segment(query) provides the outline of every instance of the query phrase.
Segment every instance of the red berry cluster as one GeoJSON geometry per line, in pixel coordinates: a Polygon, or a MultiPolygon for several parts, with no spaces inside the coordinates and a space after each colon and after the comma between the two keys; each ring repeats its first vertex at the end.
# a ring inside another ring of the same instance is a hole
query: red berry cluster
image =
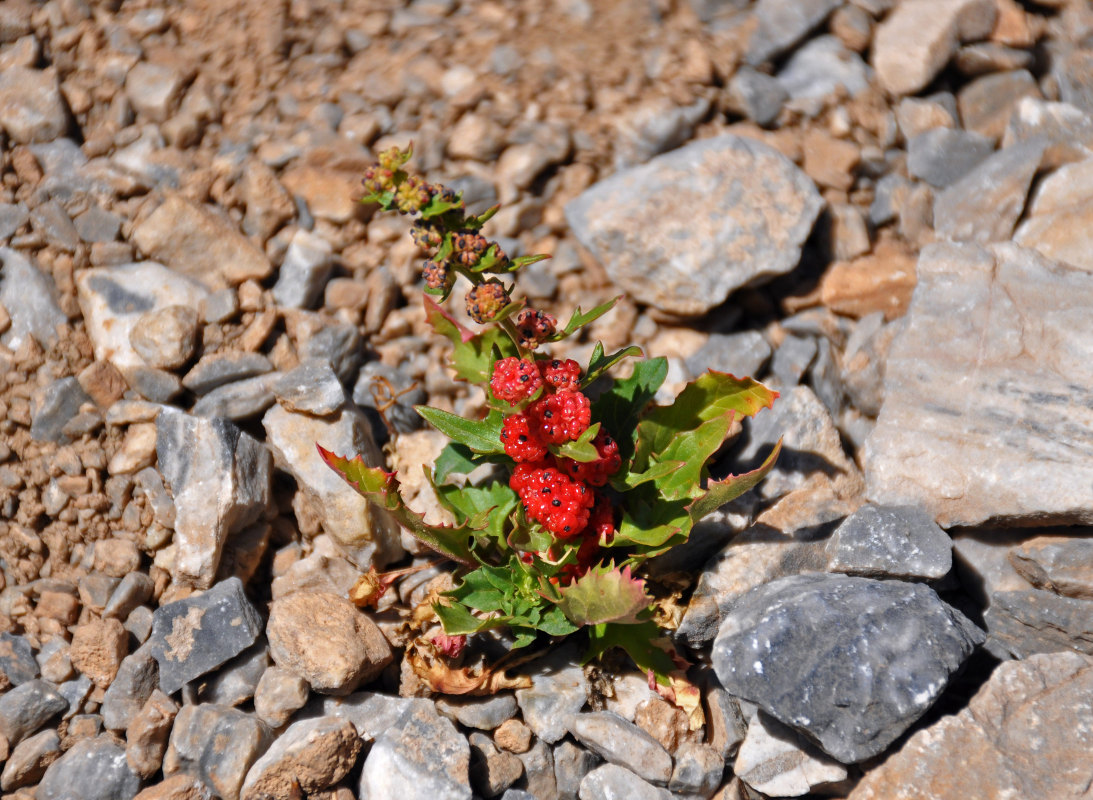
{"type": "Polygon", "coordinates": [[[574,360],[546,359],[535,361],[511,357],[495,362],[490,384],[493,395],[513,405],[529,402],[523,411],[510,415],[505,419],[500,437],[506,453],[517,463],[510,479],[510,486],[519,496],[529,517],[541,524],[561,541],[569,541],[579,536],[578,563],[564,573],[570,579],[581,574],[593,563],[601,538],[608,538],[614,533],[614,511],[607,496],[594,488],[602,486],[622,466],[617,443],[602,430],[593,441],[600,458],[592,462],[581,462],[550,454],[549,446],[577,440],[591,425],[590,401],[580,390],[581,369],[574,360]]]}

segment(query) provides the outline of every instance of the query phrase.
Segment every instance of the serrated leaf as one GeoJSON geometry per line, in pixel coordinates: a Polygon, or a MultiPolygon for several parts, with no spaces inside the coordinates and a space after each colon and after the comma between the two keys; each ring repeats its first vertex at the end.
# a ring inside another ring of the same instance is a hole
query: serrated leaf
{"type": "Polygon", "coordinates": [[[453,442],[449,442],[440,453],[434,463],[434,478],[439,483],[444,483],[451,474],[460,474],[465,475],[470,473],[482,463],[485,463],[485,459],[479,458],[465,445],[453,442]]]}
{"type": "Polygon", "coordinates": [[[570,584],[559,589],[561,597],[557,604],[567,619],[578,626],[591,625],[609,622],[636,622],[638,614],[650,607],[652,600],[646,593],[644,581],[633,577],[629,565],[618,570],[613,563],[594,567],[570,584]]]}
{"type": "Polygon", "coordinates": [[[510,515],[520,501],[517,495],[506,483],[494,482],[487,486],[477,487],[473,486],[459,487],[445,484],[439,485],[435,483],[428,467],[423,467],[425,472],[439,500],[456,515],[456,522],[466,522],[481,517],[485,518],[485,528],[496,542],[504,543],[510,515]]]}
{"type": "Polygon", "coordinates": [[[599,458],[599,454],[592,441],[600,431],[600,422],[591,424],[576,440],[557,445],[549,444],[548,448],[552,454],[584,463],[589,463],[595,461],[599,458]]]}
{"type": "Polygon", "coordinates": [[[547,340],[550,341],[557,341],[565,338],[606,313],[621,299],[621,295],[595,307],[586,313],[578,306],[563,329],[547,340]]]}
{"type": "Polygon", "coordinates": [[[636,362],[631,377],[617,380],[591,404],[592,418],[599,420],[605,430],[616,434],[620,454],[625,464],[633,452],[633,438],[626,434],[634,430],[638,417],[652,399],[667,376],[668,366],[666,357],[660,357],[636,362]]]}
{"type": "Polygon", "coordinates": [[[449,635],[471,634],[490,629],[503,626],[504,622],[497,619],[482,619],[476,616],[466,607],[458,602],[447,605],[440,603],[434,603],[433,609],[443,626],[445,633],[449,635]]]}
{"type": "Polygon", "coordinates": [[[367,466],[359,455],[351,459],[336,454],[316,444],[321,458],[361,495],[377,506],[387,511],[414,536],[432,549],[445,556],[468,565],[474,564],[473,544],[484,534],[468,525],[448,526],[426,524],[422,515],[411,510],[403,502],[399,492],[399,483],[394,473],[387,473],[382,468],[367,466]]]}
{"type": "Polygon", "coordinates": [[[782,442],[780,438],[771,453],[758,468],[749,472],[730,476],[721,481],[711,481],[708,485],[706,491],[692,502],[688,509],[692,521],[696,523],[704,517],[757,485],[772,469],[780,453],[782,442]]]}
{"type": "Polygon", "coordinates": [[[474,452],[482,454],[504,454],[504,447],[500,440],[504,417],[498,412],[492,410],[484,421],[470,420],[450,412],[426,406],[415,406],[415,411],[433,426],[451,439],[468,447],[474,452]]]}
{"type": "Polygon", "coordinates": [[[459,379],[473,383],[483,384],[488,381],[489,373],[494,361],[494,350],[502,357],[515,356],[519,354],[517,346],[499,326],[491,326],[478,333],[474,333],[462,325],[427,295],[423,295],[427,318],[435,332],[448,338],[453,347],[450,363],[459,379]]]}
{"type": "Polygon", "coordinates": [[[661,630],[652,620],[634,624],[614,623],[605,623],[589,627],[589,648],[581,664],[587,663],[613,647],[619,647],[626,652],[642,672],[653,672],[658,683],[668,684],[667,676],[676,668],[669,652],[672,648],[668,642],[661,638],[661,630]]]}
{"type": "Polygon", "coordinates": [[[614,365],[628,357],[642,357],[644,354],[641,348],[635,345],[624,348],[610,355],[604,355],[602,343],[597,342],[585,373],[585,377],[581,381],[582,388],[589,385],[614,365]]]}
{"type": "Polygon", "coordinates": [[[538,625],[538,629],[551,636],[564,636],[577,631],[580,627],[570,622],[566,617],[561,608],[555,606],[544,613],[538,625]]]}
{"type": "Polygon", "coordinates": [[[730,411],[721,416],[702,422],[696,429],[676,431],[660,452],[650,453],[645,450],[648,436],[656,436],[659,431],[654,421],[646,419],[639,423],[633,469],[645,470],[661,461],[683,463],[678,469],[670,471],[655,478],[654,483],[661,496],[669,500],[695,497],[701,490],[701,482],[705,475],[707,461],[720,447],[725,440],[731,427],[734,414],[730,411]]]}

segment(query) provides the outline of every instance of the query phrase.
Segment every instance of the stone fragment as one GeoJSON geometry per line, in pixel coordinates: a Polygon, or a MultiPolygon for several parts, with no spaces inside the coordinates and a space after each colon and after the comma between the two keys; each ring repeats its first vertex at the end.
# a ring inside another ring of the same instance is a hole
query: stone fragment
{"type": "Polygon", "coordinates": [[[753,66],[761,64],[784,52],[800,41],[813,29],[819,26],[835,8],[842,4],[839,0],[759,0],[754,7],[754,14],[757,20],[757,28],[750,38],[745,58],[746,62],[753,66]]]}
{"type": "Polygon", "coordinates": [[[448,154],[454,158],[465,158],[485,162],[494,160],[500,152],[504,143],[504,129],[488,115],[475,113],[464,113],[450,132],[446,146],[448,154]]]}
{"type": "Polygon", "coordinates": [[[1093,59],[1087,47],[1078,47],[1063,45],[1058,48],[1051,61],[1052,74],[1058,83],[1060,100],[1078,107],[1089,113],[1093,113],[1093,59]]]}
{"type": "Polygon", "coordinates": [[[385,364],[377,360],[367,362],[361,369],[353,389],[353,400],[359,406],[378,416],[377,408],[385,403],[393,395],[397,395],[393,403],[383,412],[398,433],[408,434],[421,428],[423,421],[414,409],[415,405],[427,403],[427,394],[420,381],[416,381],[408,375],[405,369],[385,364]]]}
{"type": "Polygon", "coordinates": [[[938,128],[958,128],[958,112],[955,98],[950,92],[940,92],[923,98],[917,97],[906,97],[901,99],[895,109],[897,124],[904,138],[908,142],[923,133],[938,128]]]}
{"type": "Polygon", "coordinates": [[[211,290],[237,285],[248,279],[262,280],[272,272],[272,267],[265,255],[231,224],[179,195],[171,194],[154,212],[134,227],[131,240],[149,257],[163,262],[177,272],[199,282],[211,290]]]}
{"type": "Polygon", "coordinates": [[[860,150],[855,143],[834,137],[819,128],[812,128],[805,136],[802,144],[803,156],[803,168],[806,174],[822,186],[847,191],[852,187],[855,179],[855,171],[860,161],[860,150]]]}
{"type": "Polygon", "coordinates": [[[60,737],[55,730],[50,729],[41,732],[19,743],[10,754],[0,776],[0,789],[7,792],[37,783],[51,764],[62,754],[60,737]]]}
{"type": "Polygon", "coordinates": [[[735,71],[728,85],[728,96],[735,110],[762,127],[768,127],[774,124],[785,102],[789,97],[789,93],[779,79],[761,72],[747,65],[743,65],[735,71]]]}
{"type": "Polygon", "coordinates": [[[1093,655],[1093,601],[1061,596],[1038,588],[1014,591],[998,591],[992,594],[990,607],[983,618],[993,643],[1000,645],[1009,654],[1016,658],[1026,658],[1032,654],[1073,650],[1093,655]]]}
{"type": "Polygon", "coordinates": [[[138,569],[140,565],[140,552],[133,540],[121,538],[99,540],[94,545],[94,569],[108,576],[121,579],[138,569]]]}
{"type": "Polygon", "coordinates": [[[217,584],[203,593],[162,605],[155,612],[152,636],[146,646],[159,664],[159,686],[166,694],[173,694],[188,682],[209,672],[252,645],[262,631],[262,623],[258,612],[246,597],[239,578],[231,578],[217,584]]]}
{"type": "Polygon", "coordinates": [[[820,287],[822,304],[839,314],[859,318],[881,310],[888,320],[902,317],[910,303],[916,282],[915,259],[903,248],[882,242],[877,245],[874,253],[849,261],[840,261],[831,265],[821,279],[820,287]]]}
{"type": "Polygon", "coordinates": [[[157,416],[157,453],[159,468],[174,498],[175,507],[173,577],[203,589],[212,585],[226,537],[254,522],[270,502],[272,459],[267,448],[227,420],[199,418],[167,408],[157,416]]]}
{"type": "Polygon", "coordinates": [[[86,243],[111,242],[116,240],[122,224],[122,218],[104,209],[97,204],[93,204],[85,211],[74,218],[73,222],[80,239],[86,243]]]}
{"type": "Polygon", "coordinates": [[[495,166],[496,184],[501,188],[501,200],[505,202],[516,197],[507,197],[508,193],[528,188],[539,175],[550,166],[564,161],[569,154],[572,146],[568,125],[550,122],[537,124],[515,132],[511,138],[512,143],[501,153],[495,166]]]}
{"type": "Polygon", "coordinates": [[[816,357],[818,350],[817,340],[810,336],[798,336],[790,334],[785,337],[779,345],[770,364],[771,385],[782,390],[797,385],[816,357]]]}
{"type": "Polygon", "coordinates": [[[962,178],[938,194],[934,203],[934,225],[940,237],[953,241],[983,243],[1008,240],[1023,210],[1030,185],[1039,168],[1047,144],[1041,140],[1032,140],[995,153],[986,159],[962,178]]]}
{"type": "Polygon", "coordinates": [[[10,327],[0,337],[0,343],[16,351],[31,337],[45,348],[57,340],[57,327],[68,320],[58,305],[56,287],[53,281],[21,253],[6,247],[0,247],[0,262],[2,266],[0,273],[0,302],[9,314],[11,320],[10,327]]]}
{"type": "Polygon", "coordinates": [[[681,744],[675,755],[675,762],[671,778],[668,785],[669,791],[704,798],[711,796],[720,785],[725,768],[725,760],[711,747],[704,744],[686,742],[681,744]]]}
{"type": "Polygon", "coordinates": [[[1001,664],[973,697],[967,707],[912,735],[903,746],[877,767],[869,771],[849,796],[850,800],[957,800],[969,797],[1082,797],[1089,785],[1088,753],[1093,743],[1093,659],[1071,652],[1040,655],[1001,664]]]}
{"type": "Polygon", "coordinates": [[[509,752],[499,750],[487,735],[475,731],[470,734],[468,739],[471,750],[471,759],[469,769],[470,782],[475,791],[483,797],[496,797],[510,787],[522,776],[524,769],[523,764],[517,756],[509,752]]]}
{"type": "Polygon", "coordinates": [[[670,800],[674,796],[666,789],[650,784],[630,770],[614,764],[604,764],[589,772],[581,781],[578,795],[581,800],[613,800],[617,798],[628,798],[628,800],[670,800]]]}
{"type": "Polygon", "coordinates": [[[362,355],[362,341],[356,325],[345,323],[332,324],[324,323],[320,329],[298,344],[298,353],[301,361],[312,359],[326,359],[331,365],[341,381],[347,384],[353,380],[360,366],[362,355]]]}
{"type": "Polygon", "coordinates": [[[1033,54],[1028,50],[1009,47],[995,42],[982,42],[964,46],[957,53],[953,63],[957,69],[965,75],[973,77],[1002,72],[1027,69],[1035,65],[1033,54]]]}
{"type": "Polygon", "coordinates": [[[260,637],[253,645],[220,667],[205,684],[200,693],[200,701],[225,706],[237,706],[253,698],[257,686],[262,676],[270,664],[267,643],[264,637],[260,637]]]}
{"type": "Polygon", "coordinates": [[[1088,225],[1093,219],[1093,189],[1089,182],[1093,173],[1093,157],[1062,167],[1043,180],[1037,189],[1026,218],[1015,233],[1014,242],[1035,249],[1048,258],[1078,267],[1088,272],[1093,272],[1093,238],[1088,225]]]}
{"type": "Polygon", "coordinates": [[[1034,537],[1009,551],[1009,561],[1017,572],[1034,587],[1053,592],[1059,595],[1093,601],[1093,541],[1078,537],[1045,535],[1034,537]]]}
{"type": "Polygon", "coordinates": [[[540,740],[552,744],[563,738],[585,704],[587,691],[585,677],[576,660],[576,651],[571,647],[561,647],[541,660],[534,670],[528,671],[534,684],[530,687],[516,690],[515,694],[525,722],[540,740]]]}
{"type": "Polygon", "coordinates": [[[67,800],[77,795],[83,800],[132,800],[140,789],[141,779],[127,764],[124,750],[111,735],[104,734],[93,738],[83,739],[75,744],[47,769],[35,793],[36,800],[67,800]],[[79,787],[78,795],[73,794],[73,787],[79,787]]]}
{"type": "Polygon", "coordinates": [[[376,800],[470,800],[472,796],[469,778],[470,746],[449,720],[440,716],[427,705],[410,705],[392,726],[377,737],[365,759],[360,778],[358,796],[376,800]]]}
{"type": "Polygon", "coordinates": [[[86,675],[99,687],[105,689],[112,683],[124,658],[127,654],[129,636],[118,619],[109,618],[91,621],[77,627],[73,635],[70,656],[73,666],[86,675]]]}
{"type": "Polygon", "coordinates": [[[730,334],[712,333],[705,344],[684,362],[691,375],[700,375],[708,369],[727,373],[738,376],[758,375],[770,357],[771,348],[765,337],[757,331],[743,331],[730,334]]]}
{"type": "Polygon", "coordinates": [[[281,728],[297,710],[302,709],[309,697],[309,687],[306,680],[291,670],[273,664],[265,670],[254,691],[254,701],[255,713],[261,721],[271,728],[281,728]]]}
{"type": "Polygon", "coordinates": [[[1087,460],[1078,455],[1093,420],[1083,399],[1087,368],[1083,343],[1093,336],[1082,309],[1093,300],[1093,284],[1088,274],[1044,259],[1034,252],[1007,243],[984,247],[936,243],[924,249],[917,267],[918,283],[905,326],[893,341],[886,366],[884,406],[863,451],[868,498],[876,503],[923,505],[942,527],[1027,520],[1039,524],[1089,524],[1093,517],[1087,490],[1093,479],[1087,460]],[[1037,319],[1036,326],[1026,326],[1024,319],[1037,319]]]}
{"type": "Polygon", "coordinates": [[[243,219],[243,232],[249,236],[256,236],[263,241],[267,240],[283,225],[295,216],[296,208],[291,196],[281,184],[273,170],[259,159],[252,159],[247,165],[237,186],[246,208],[246,212],[243,219]]]}
{"type": "MultiPolygon", "coordinates": [[[[349,719],[354,725],[362,739],[369,741],[375,739],[388,730],[396,726],[409,709],[414,708],[430,717],[435,714],[435,707],[432,702],[421,698],[408,698],[367,691],[361,691],[343,697],[325,696],[316,697],[315,713],[324,716],[335,716],[349,719]]],[[[308,708],[304,713],[309,713],[313,710],[308,708]]]]}
{"type": "Polygon", "coordinates": [[[170,697],[157,689],[151,694],[127,727],[126,732],[126,759],[131,769],[145,779],[149,778],[160,769],[168,743],[168,738],[179,707],[170,697]]]}
{"type": "Polygon", "coordinates": [[[164,123],[176,108],[185,87],[185,76],[170,65],[140,61],[127,74],[125,82],[126,95],[134,110],[154,122],[164,123]]]}
{"type": "Polygon", "coordinates": [[[480,698],[437,698],[437,711],[454,719],[464,726],[481,730],[493,730],[514,716],[517,710],[517,702],[512,694],[500,694],[492,697],[480,698]]]}
{"type": "Polygon", "coordinates": [[[951,676],[986,635],[958,611],[945,604],[925,585],[825,574],[809,574],[784,577],[752,591],[735,604],[720,628],[713,647],[713,664],[722,685],[733,695],[757,703],[760,708],[783,723],[808,734],[825,752],[844,763],[856,763],[881,753],[937,700],[951,676]],[[852,664],[834,654],[848,652],[859,654],[852,664]]]}
{"type": "MultiPolygon", "coordinates": [[[[128,429],[120,447],[110,460],[106,469],[112,475],[131,474],[150,467],[155,463],[156,453],[157,429],[154,423],[137,423],[128,429]]],[[[118,577],[124,576],[139,566],[139,554],[136,554],[136,563],[121,571],[108,573],[118,577]]]]}
{"type": "Polygon", "coordinates": [[[163,773],[166,778],[178,773],[191,775],[210,787],[217,796],[224,798],[237,798],[250,768],[269,745],[270,737],[266,728],[251,715],[235,709],[209,704],[183,706],[175,719],[163,765],[163,773]]]}
{"type": "Polygon", "coordinates": [[[674,314],[702,314],[722,302],[737,287],[791,270],[799,260],[801,244],[806,240],[823,203],[808,178],[776,151],[755,141],[728,135],[690,144],[600,182],[566,205],[565,214],[579,241],[605,265],[612,280],[638,300],[674,314]]]}
{"type": "Polygon", "coordinates": [[[360,214],[361,205],[358,201],[362,193],[359,175],[344,171],[305,165],[288,169],[282,176],[281,181],[287,190],[305,201],[308,212],[316,218],[342,225],[360,214]]]}
{"type": "Polygon", "coordinates": [[[141,647],[122,661],[114,680],[104,694],[100,710],[104,726],[110,731],[121,731],[126,729],[156,689],[159,681],[159,665],[147,647],[141,647]]]}
{"type": "Polygon", "coordinates": [[[848,775],[846,767],[831,758],[794,731],[759,710],[750,720],[747,733],[733,766],[734,773],[745,783],[756,790],[773,797],[798,796],[825,789],[846,779],[848,775]]]}
{"type": "Polygon", "coordinates": [[[69,376],[50,382],[33,400],[31,411],[32,419],[30,431],[32,438],[41,441],[51,441],[63,444],[70,442],[73,437],[68,434],[68,426],[79,414],[82,405],[93,402],[84,391],[75,377],[69,376]]]}
{"type": "Polygon", "coordinates": [[[133,326],[129,334],[130,343],[141,358],[151,367],[168,370],[178,369],[191,359],[197,346],[198,322],[197,312],[189,306],[173,305],[142,315],[133,326]]]}
{"type": "Polygon", "coordinates": [[[1020,99],[1014,107],[1001,142],[1003,148],[1034,138],[1043,138],[1050,142],[1042,160],[1043,168],[1055,168],[1071,162],[1084,160],[1093,155],[1093,117],[1077,107],[1066,103],[1050,102],[1035,97],[1027,96],[1020,99]]]}
{"type": "Polygon", "coordinates": [[[672,773],[672,758],[656,739],[634,724],[612,712],[589,712],[575,716],[569,732],[582,744],[610,763],[626,768],[645,780],[658,785],[667,785],[672,773]]]}
{"type": "Polygon", "coordinates": [[[394,659],[390,646],[372,620],[345,598],[322,592],[297,592],[273,602],[267,629],[271,655],[278,666],[290,669],[305,678],[314,691],[332,694],[347,694],[372,679],[394,659]],[[317,649],[313,643],[319,638],[329,645],[317,649]]]}
{"type": "Polygon", "coordinates": [[[68,214],[62,205],[55,200],[51,200],[40,205],[31,212],[31,220],[36,231],[40,232],[45,238],[47,243],[69,253],[74,252],[80,243],[80,237],[68,214]]]}
{"type": "Polygon", "coordinates": [[[294,792],[302,791],[310,795],[333,786],[345,777],[357,760],[362,744],[353,725],[349,721],[332,717],[298,721],[283,732],[249,770],[240,795],[241,800],[263,800],[270,797],[289,797],[294,792]]]}
{"type": "Polygon", "coordinates": [[[541,740],[537,740],[529,750],[517,755],[524,766],[524,778],[520,781],[525,791],[535,797],[557,797],[557,787],[553,759],[551,748],[541,740]]]}
{"type": "Polygon", "coordinates": [[[68,108],[62,95],[56,72],[52,69],[42,70],[12,65],[0,71],[0,125],[14,142],[24,144],[35,142],[49,142],[63,135],[69,124],[68,108]]]}
{"type": "Polygon", "coordinates": [[[311,359],[303,362],[295,368],[280,376],[273,386],[274,395],[285,410],[321,416],[331,414],[344,404],[347,398],[345,390],[329,363],[324,359],[311,359]]]}
{"type": "Polygon", "coordinates": [[[577,800],[580,785],[586,775],[590,772],[600,763],[600,759],[592,753],[568,740],[564,740],[554,747],[553,755],[555,768],[555,776],[559,800],[577,800]]]}
{"type": "Polygon", "coordinates": [[[874,38],[872,63],[881,87],[892,95],[914,94],[926,86],[948,62],[961,42],[984,38],[991,32],[997,14],[994,0],[912,0],[899,4],[877,28],[874,38]]]}
{"type": "Polygon", "coordinates": [[[957,95],[958,107],[964,128],[996,142],[1000,139],[1005,131],[1012,112],[1017,103],[1024,97],[1040,98],[1038,83],[1029,71],[1022,69],[1008,72],[1001,72],[980,77],[963,87],[957,95]]]}
{"type": "Polygon", "coordinates": [[[212,790],[199,779],[191,775],[180,773],[167,778],[160,782],[141,791],[133,800],[215,800],[212,790]]]}
{"type": "Polygon", "coordinates": [[[39,674],[39,666],[33,654],[31,646],[25,637],[14,635],[5,631],[0,633],[0,673],[6,676],[11,685],[17,686],[35,679],[39,674]]]}
{"type": "Polygon", "coordinates": [[[274,387],[281,376],[271,373],[230,383],[216,388],[200,397],[191,409],[191,414],[196,417],[237,421],[251,418],[261,414],[275,403],[274,387]]]}
{"type": "Polygon", "coordinates": [[[819,106],[819,100],[840,91],[852,97],[869,88],[872,72],[858,54],[849,49],[835,36],[818,36],[796,50],[778,73],[777,79],[792,100],[792,105],[809,109],[819,106]]]}
{"type": "Polygon", "coordinates": [[[734,758],[747,732],[747,724],[738,701],[718,684],[715,678],[711,678],[710,683],[705,693],[705,709],[708,728],[708,744],[727,762],[734,758]]]}
{"type": "Polygon", "coordinates": [[[333,267],[331,244],[316,234],[300,229],[293,235],[278,273],[278,279],[272,290],[274,299],[280,306],[294,308],[313,308],[322,295],[325,285],[333,267]]]}
{"type": "Polygon", "coordinates": [[[360,455],[368,465],[383,465],[382,457],[372,437],[369,423],[361,411],[347,402],[334,414],[321,418],[290,412],[277,404],[265,413],[263,423],[277,466],[293,475],[309,505],[309,512],[320,520],[324,531],[342,546],[350,560],[365,569],[373,565],[380,568],[403,554],[398,528],[386,514],[377,510],[322,461],[316,449],[316,444],[341,455],[360,455]]]}
{"type": "Polygon", "coordinates": [[[907,145],[908,151],[907,170],[912,177],[923,180],[937,188],[943,188],[957,181],[992,153],[994,148],[991,140],[981,134],[939,126],[909,138],[907,145]]]}
{"type": "Polygon", "coordinates": [[[221,386],[271,372],[273,367],[268,358],[260,353],[250,353],[230,350],[202,356],[181,381],[183,386],[199,395],[203,395],[221,386]]]}
{"type": "Polygon", "coordinates": [[[879,578],[890,577],[903,578],[938,579],[947,574],[952,566],[952,543],[948,536],[925,510],[916,506],[880,506],[867,504],[845,519],[834,532],[828,544],[830,571],[879,578]]]}
{"type": "Polygon", "coordinates": [[[615,163],[617,170],[647,162],[650,158],[679,146],[692,138],[695,127],[710,111],[710,101],[706,98],[699,98],[686,107],[678,105],[665,96],[640,103],[628,110],[618,121],[615,148],[615,163]]]}

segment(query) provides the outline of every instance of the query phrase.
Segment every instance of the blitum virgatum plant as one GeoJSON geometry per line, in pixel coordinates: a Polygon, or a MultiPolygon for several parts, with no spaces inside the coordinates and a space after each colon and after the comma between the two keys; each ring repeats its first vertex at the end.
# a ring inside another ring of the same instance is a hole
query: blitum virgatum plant
{"type": "Polygon", "coordinates": [[[389,513],[425,545],[458,564],[455,588],[439,597],[432,608],[444,627],[446,648],[464,636],[500,627],[511,631],[513,649],[529,645],[541,635],[561,637],[587,630],[589,659],[618,646],[659,683],[667,686],[679,663],[654,618],[653,602],[641,573],[644,562],[686,541],[699,520],[756,485],[772,468],[778,449],[756,470],[717,481],[710,479],[707,464],[728,438],[735,419],[769,407],[778,394],[751,379],[710,371],[688,384],[669,406],[652,402],[668,371],[666,358],[645,358],[636,345],[608,354],[597,342],[587,365],[549,356],[549,346],[571,336],[610,310],[615,299],[584,312],[578,307],[563,327],[549,314],[512,298],[505,279],[520,268],[547,256],[511,258],[480,232],[498,208],[468,216],[459,195],[406,171],[411,152],[392,148],[365,174],[363,202],[413,216],[412,237],[429,255],[423,266],[425,312],[434,330],[452,342],[451,366],[458,378],[485,388],[489,412],[472,420],[437,408],[417,407],[418,414],[452,440],[425,474],[456,524],[431,525],[403,502],[395,474],[319,448],[322,458],[362,495],[389,513]],[[471,331],[443,308],[461,277],[467,282],[466,311],[479,327],[471,331]],[[483,464],[498,465],[483,482],[471,484],[464,477],[483,464]],[[635,359],[628,377],[612,377],[610,370],[625,359],[635,359]]]}

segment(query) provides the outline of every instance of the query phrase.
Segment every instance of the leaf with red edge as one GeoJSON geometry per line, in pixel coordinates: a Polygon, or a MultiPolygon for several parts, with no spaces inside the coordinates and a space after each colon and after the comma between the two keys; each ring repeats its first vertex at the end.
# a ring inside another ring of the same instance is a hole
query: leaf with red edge
{"type": "Polygon", "coordinates": [[[709,481],[706,490],[691,503],[687,509],[692,521],[696,523],[704,517],[757,485],[772,469],[780,453],[782,442],[780,438],[777,444],[764,462],[757,468],[749,472],[730,476],[720,481],[709,481]]]}
{"type": "Polygon", "coordinates": [[[653,600],[646,594],[644,581],[633,577],[629,566],[618,569],[612,563],[594,567],[585,574],[567,586],[560,587],[558,605],[567,619],[578,626],[615,622],[629,623],[637,621],[637,615],[647,609],[653,600]]]}
{"type": "MultiPolygon", "coordinates": [[[[517,346],[500,326],[492,326],[476,334],[464,327],[432,299],[426,295],[424,299],[426,315],[435,332],[446,337],[452,342],[453,348],[450,363],[458,378],[469,382],[483,384],[488,382],[491,368],[496,359],[519,355],[517,346]]],[[[505,317],[518,309],[521,305],[514,303],[505,308],[505,317]]]]}
{"type": "Polygon", "coordinates": [[[425,523],[423,515],[413,511],[404,504],[399,493],[399,484],[395,473],[389,473],[378,467],[369,467],[359,455],[351,459],[328,451],[320,445],[315,445],[324,462],[336,472],[360,494],[377,506],[387,511],[419,540],[442,555],[468,565],[476,563],[472,551],[475,543],[480,537],[485,541],[489,539],[483,533],[484,524],[478,526],[479,520],[475,519],[458,526],[430,525],[425,523]]]}

